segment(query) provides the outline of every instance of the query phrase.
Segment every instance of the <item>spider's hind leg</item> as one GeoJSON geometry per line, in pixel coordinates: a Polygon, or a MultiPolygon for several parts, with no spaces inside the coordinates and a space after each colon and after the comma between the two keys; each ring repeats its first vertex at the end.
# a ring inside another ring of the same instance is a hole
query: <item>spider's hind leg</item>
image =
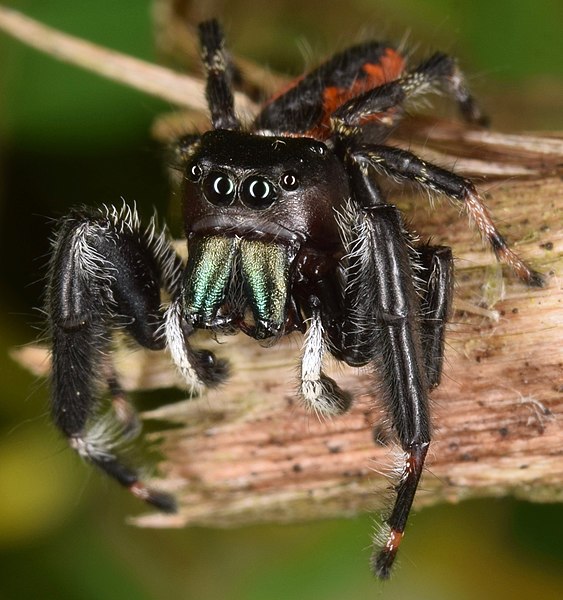
{"type": "Polygon", "coordinates": [[[442,53],[436,53],[412,70],[394,80],[381,85],[354,97],[340,106],[332,113],[330,121],[334,138],[348,138],[357,136],[364,124],[371,121],[390,132],[392,128],[402,117],[404,112],[403,107],[406,102],[417,95],[433,91],[438,88],[443,90],[454,99],[462,116],[467,122],[486,126],[488,120],[471,94],[461,71],[452,57],[442,53]]]}
{"type": "Polygon", "coordinates": [[[415,93],[429,84],[436,82],[454,99],[463,118],[469,123],[485,126],[489,124],[489,119],[482,111],[478,103],[470,92],[464,75],[454,58],[441,52],[437,52],[423,62],[406,76],[406,93],[415,93]]]}

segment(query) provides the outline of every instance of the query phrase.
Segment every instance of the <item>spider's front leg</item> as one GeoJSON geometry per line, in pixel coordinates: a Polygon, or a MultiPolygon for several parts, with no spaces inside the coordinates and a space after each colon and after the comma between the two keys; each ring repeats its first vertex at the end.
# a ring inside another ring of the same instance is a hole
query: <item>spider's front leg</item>
{"type": "MultiPolygon", "coordinates": [[[[125,207],[120,212],[115,209],[99,210],[78,209],[62,220],[55,238],[48,285],[47,312],[52,345],[52,411],[54,421],[78,453],[127,488],[136,496],[164,511],[175,510],[174,500],[169,496],[149,488],[140,479],[136,470],[125,464],[115,452],[116,447],[138,432],[136,412],[117,382],[111,358],[113,329],[122,328],[141,346],[154,350],[165,348],[164,319],[161,309],[161,288],[173,298],[179,296],[183,265],[170,244],[165,231],[157,234],[154,219],[146,229],[142,229],[135,211],[125,207]],[[100,396],[105,385],[112,400],[113,414],[102,415],[100,396]]],[[[214,362],[206,355],[189,350],[186,339],[182,338],[195,377],[214,368],[214,362]]]]}
{"type": "MultiPolygon", "coordinates": [[[[427,326],[422,316],[421,301],[415,288],[413,265],[414,253],[397,208],[385,203],[379,191],[362,166],[352,160],[349,169],[354,201],[348,207],[347,214],[342,216],[348,254],[346,259],[345,318],[341,347],[345,360],[351,364],[373,363],[380,375],[383,400],[404,453],[401,477],[395,488],[396,498],[392,512],[386,521],[388,527],[383,540],[377,540],[373,561],[373,571],[381,578],[388,577],[402,538],[423,468],[431,437],[428,395],[431,381],[437,381],[437,376],[431,374],[437,363],[425,360],[423,336],[438,340],[430,344],[441,349],[443,342],[443,330],[433,325],[432,312],[436,318],[443,311],[448,312],[449,293],[442,294],[442,302],[437,302],[428,293],[429,319],[427,326]]],[[[433,285],[440,286],[434,277],[433,285]]],[[[441,356],[437,364],[441,369],[441,356]]]]}

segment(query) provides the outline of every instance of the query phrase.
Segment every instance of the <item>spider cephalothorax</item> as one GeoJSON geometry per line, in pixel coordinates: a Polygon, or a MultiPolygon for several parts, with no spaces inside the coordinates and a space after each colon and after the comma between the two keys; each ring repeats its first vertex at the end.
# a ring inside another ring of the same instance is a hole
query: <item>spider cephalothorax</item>
{"type": "Polygon", "coordinates": [[[116,442],[137,432],[134,410],[119,386],[111,361],[111,335],[114,327],[124,328],[140,345],[157,351],[166,347],[190,386],[196,389],[219,384],[228,376],[228,364],[207,351],[193,349],[189,338],[197,328],[229,333],[241,331],[256,339],[274,338],[299,330],[305,334],[299,395],[318,413],[335,414],[346,410],[353,399],[321,370],[325,352],[352,366],[372,365],[380,374],[381,392],[404,456],[394,507],[388,518],[384,544],[374,554],[373,569],[381,577],[388,576],[405,528],[431,438],[428,394],[441,377],[445,325],[452,301],[453,263],[449,247],[413,244],[397,208],[388,202],[376,182],[382,176],[419,185],[423,189],[447,196],[465,208],[495,252],[528,285],[542,285],[542,278],[507,247],[470,181],[384,143],[411,96],[437,86],[453,97],[467,121],[480,124],[484,119],[452,58],[438,53],[409,71],[401,54],[386,43],[363,43],[340,53],[266,103],[253,124],[243,129],[235,113],[230,82],[233,69],[224,51],[222,33],[216,21],[199,25],[212,131],[180,139],[176,156],[182,175],[183,218],[188,247],[187,265],[176,254],[165,230],[158,232],[154,221],[142,229],[134,209],[77,209],[61,221],[54,243],[47,305],[53,353],[52,402],[54,419],[74,449],[142,499],[162,510],[174,510],[173,498],[147,487],[115,451],[116,442]],[[113,421],[97,419],[101,385],[107,386],[113,406],[113,421]],[[161,292],[170,300],[162,309],[161,292]]]}

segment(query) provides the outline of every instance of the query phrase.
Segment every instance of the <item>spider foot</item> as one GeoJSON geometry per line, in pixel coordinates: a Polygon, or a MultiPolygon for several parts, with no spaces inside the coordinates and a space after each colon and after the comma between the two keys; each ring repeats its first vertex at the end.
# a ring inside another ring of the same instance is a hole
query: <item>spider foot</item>
{"type": "Polygon", "coordinates": [[[152,489],[148,487],[139,480],[128,486],[129,491],[136,497],[153,506],[164,513],[177,513],[177,505],[176,500],[172,495],[152,489]]]}
{"type": "Polygon", "coordinates": [[[372,571],[377,577],[384,580],[390,577],[392,567],[404,533],[390,528],[384,547],[372,555],[372,571]]]}
{"type": "Polygon", "coordinates": [[[219,386],[227,380],[230,374],[230,367],[228,361],[223,359],[219,359],[210,351],[201,349],[193,351],[193,356],[195,360],[196,370],[200,380],[205,386],[211,388],[219,386]]]}
{"type": "Polygon", "coordinates": [[[162,512],[173,513],[177,511],[176,502],[173,496],[153,489],[143,482],[136,471],[125,464],[109,450],[114,444],[100,437],[99,432],[94,430],[94,433],[88,432],[82,435],[74,435],[69,438],[70,446],[84,459],[100,469],[130,491],[136,497],[155,507],[162,512]]]}
{"type": "Polygon", "coordinates": [[[386,521],[386,528],[376,537],[371,564],[373,573],[380,579],[388,579],[390,575],[400,544],[404,536],[404,532],[423,468],[429,445],[428,441],[425,443],[413,443],[406,451],[400,480],[395,489],[397,495],[391,515],[386,521]]]}

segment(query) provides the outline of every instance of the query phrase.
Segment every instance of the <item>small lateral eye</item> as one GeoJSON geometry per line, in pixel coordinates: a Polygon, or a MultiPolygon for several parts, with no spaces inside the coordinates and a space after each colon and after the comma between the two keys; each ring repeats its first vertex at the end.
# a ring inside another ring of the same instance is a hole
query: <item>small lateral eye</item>
{"type": "Polygon", "coordinates": [[[193,163],[188,166],[186,173],[187,178],[194,183],[197,183],[201,178],[203,173],[201,167],[197,163],[193,163]]]}
{"type": "Polygon", "coordinates": [[[247,178],[243,183],[241,191],[241,199],[244,204],[250,208],[259,209],[263,209],[267,208],[273,204],[277,198],[277,192],[275,186],[265,178],[260,176],[253,176],[247,178]]]}
{"type": "Polygon", "coordinates": [[[280,184],[282,188],[288,191],[292,191],[298,188],[299,182],[297,177],[295,173],[291,171],[288,171],[281,176],[280,180],[280,184]]]}
{"type": "Polygon", "coordinates": [[[311,151],[321,156],[325,155],[326,151],[326,147],[324,144],[320,143],[316,143],[312,145],[311,144],[310,149],[311,151]]]}
{"type": "Polygon", "coordinates": [[[219,171],[211,171],[205,178],[202,187],[206,199],[212,204],[219,206],[228,206],[234,201],[235,191],[235,182],[226,174],[219,171]]]}

